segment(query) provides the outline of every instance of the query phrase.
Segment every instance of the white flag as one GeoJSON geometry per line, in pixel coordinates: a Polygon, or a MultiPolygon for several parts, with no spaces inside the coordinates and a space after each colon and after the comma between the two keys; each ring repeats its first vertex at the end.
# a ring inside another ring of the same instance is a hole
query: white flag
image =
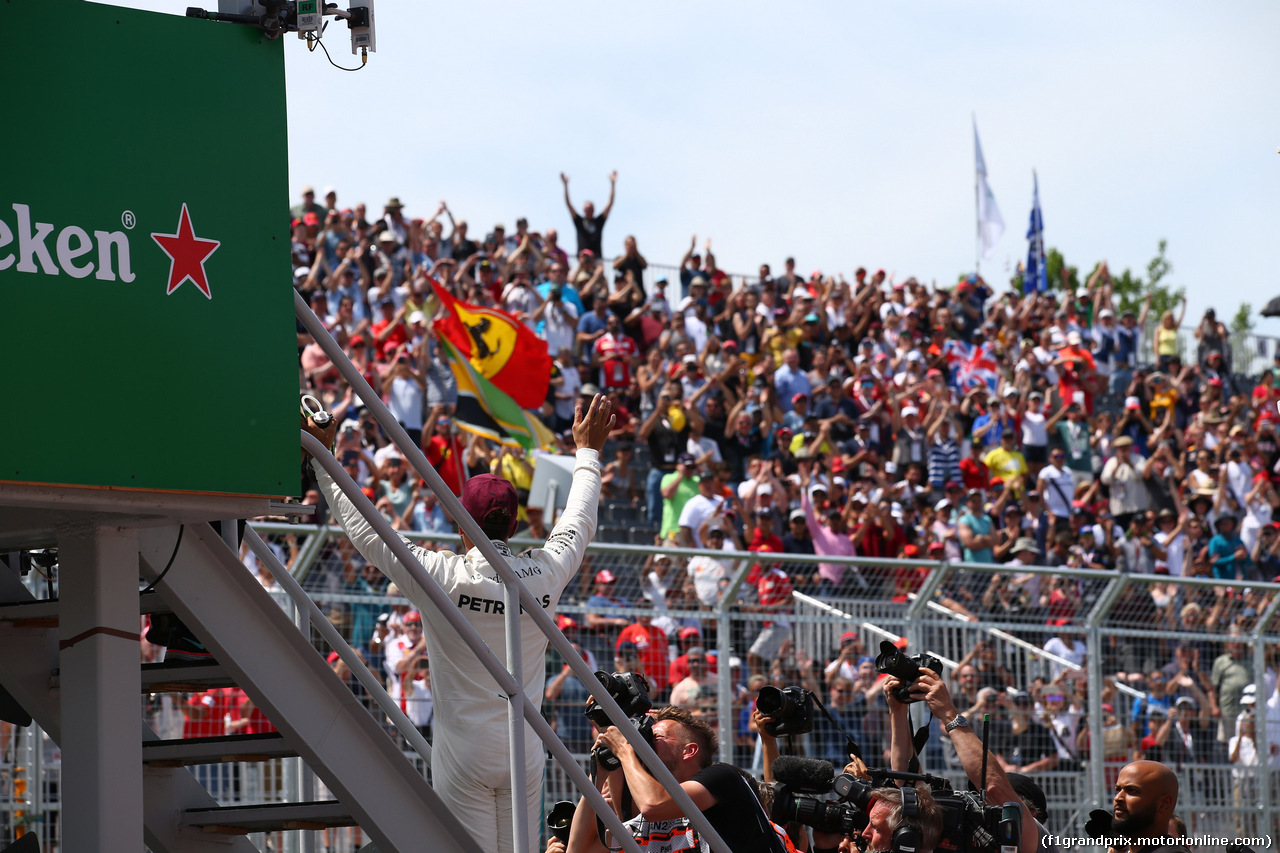
{"type": "Polygon", "coordinates": [[[977,203],[977,219],[978,233],[983,257],[991,257],[995,244],[1004,231],[1005,226],[993,194],[987,182],[987,172],[975,122],[974,121],[974,138],[976,165],[977,203]]]}

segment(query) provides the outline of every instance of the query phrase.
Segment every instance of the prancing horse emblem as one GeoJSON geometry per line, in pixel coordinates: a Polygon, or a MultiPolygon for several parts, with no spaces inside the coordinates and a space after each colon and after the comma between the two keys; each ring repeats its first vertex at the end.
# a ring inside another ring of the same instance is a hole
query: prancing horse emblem
{"type": "Polygon", "coordinates": [[[481,317],[478,323],[465,325],[473,341],[473,357],[482,360],[498,354],[498,346],[491,350],[483,336],[490,328],[490,319],[486,317],[481,317]]]}
{"type": "Polygon", "coordinates": [[[492,377],[502,370],[515,351],[517,339],[517,330],[513,322],[505,322],[504,318],[494,317],[472,307],[459,305],[457,309],[458,319],[465,328],[470,340],[470,352],[468,360],[479,373],[486,377],[492,377]]]}

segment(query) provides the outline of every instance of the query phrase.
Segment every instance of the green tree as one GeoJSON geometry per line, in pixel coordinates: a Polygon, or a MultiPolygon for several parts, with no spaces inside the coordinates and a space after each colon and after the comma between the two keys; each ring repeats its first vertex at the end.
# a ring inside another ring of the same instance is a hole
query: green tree
{"type": "Polygon", "coordinates": [[[1112,273],[1113,298],[1118,312],[1131,311],[1139,314],[1147,295],[1151,296],[1150,317],[1156,321],[1166,311],[1174,311],[1175,315],[1185,292],[1184,288],[1172,288],[1162,282],[1174,268],[1166,256],[1167,240],[1160,239],[1156,256],[1149,261],[1146,268],[1146,280],[1127,269],[1119,274],[1112,273]]]}
{"type": "Polygon", "coordinates": [[[1251,332],[1254,326],[1252,303],[1246,302],[1242,302],[1230,323],[1230,328],[1232,332],[1243,334],[1251,332]]]}

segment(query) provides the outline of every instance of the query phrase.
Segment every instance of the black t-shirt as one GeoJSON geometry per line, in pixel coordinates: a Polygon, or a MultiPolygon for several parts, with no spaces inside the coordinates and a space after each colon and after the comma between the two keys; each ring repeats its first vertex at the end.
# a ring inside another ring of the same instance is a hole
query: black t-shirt
{"type": "MultiPolygon", "coordinates": [[[[719,438],[713,438],[720,450],[723,460],[730,466],[730,481],[739,482],[745,479],[747,459],[751,456],[761,454],[763,450],[763,441],[758,429],[754,426],[744,442],[739,436],[725,437],[722,432],[719,438]]],[[[704,430],[704,434],[710,435],[704,430]]]]}
{"type": "Polygon", "coordinates": [[[674,471],[678,457],[687,451],[687,442],[689,431],[687,423],[684,429],[677,432],[668,426],[665,419],[661,417],[648,436],[648,443],[652,465],[656,468],[668,472],[674,471]]]}
{"type": "Polygon", "coordinates": [[[572,216],[577,235],[577,245],[579,254],[585,249],[591,250],[597,258],[602,258],[602,233],[606,218],[604,214],[588,219],[576,213],[572,216]]]}
{"type": "Polygon", "coordinates": [[[785,853],[785,848],[763,810],[756,796],[738,770],[728,764],[715,763],[697,773],[692,781],[702,784],[717,802],[703,813],[733,853],[785,853]]]}
{"type": "MultiPolygon", "coordinates": [[[[643,273],[644,269],[641,265],[639,258],[633,258],[624,256],[620,265],[616,270],[622,274],[629,270],[633,273],[634,280],[636,284],[636,289],[640,297],[637,303],[643,303],[646,297],[643,281],[643,273]]],[[[579,245],[581,246],[581,236],[579,236],[579,245]]],[[[600,222],[601,226],[603,226],[603,221],[600,222]]]]}
{"type": "Polygon", "coordinates": [[[992,726],[992,749],[1008,761],[1019,766],[1030,764],[1058,753],[1052,735],[1044,725],[1037,721],[1031,720],[1026,730],[1019,734],[1014,734],[1010,723],[1005,719],[992,726]]]}

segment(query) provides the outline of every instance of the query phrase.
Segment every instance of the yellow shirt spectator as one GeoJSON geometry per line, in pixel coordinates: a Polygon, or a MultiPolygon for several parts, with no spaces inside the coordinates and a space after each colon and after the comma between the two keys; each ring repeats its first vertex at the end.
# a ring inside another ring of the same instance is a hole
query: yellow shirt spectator
{"type": "Polygon", "coordinates": [[[1023,489],[1023,483],[1022,476],[1029,470],[1022,452],[1005,447],[1003,441],[1001,446],[997,447],[988,452],[983,459],[992,476],[998,476],[1002,478],[1007,488],[1011,489],[1014,495],[1020,497],[1023,489]]]}

